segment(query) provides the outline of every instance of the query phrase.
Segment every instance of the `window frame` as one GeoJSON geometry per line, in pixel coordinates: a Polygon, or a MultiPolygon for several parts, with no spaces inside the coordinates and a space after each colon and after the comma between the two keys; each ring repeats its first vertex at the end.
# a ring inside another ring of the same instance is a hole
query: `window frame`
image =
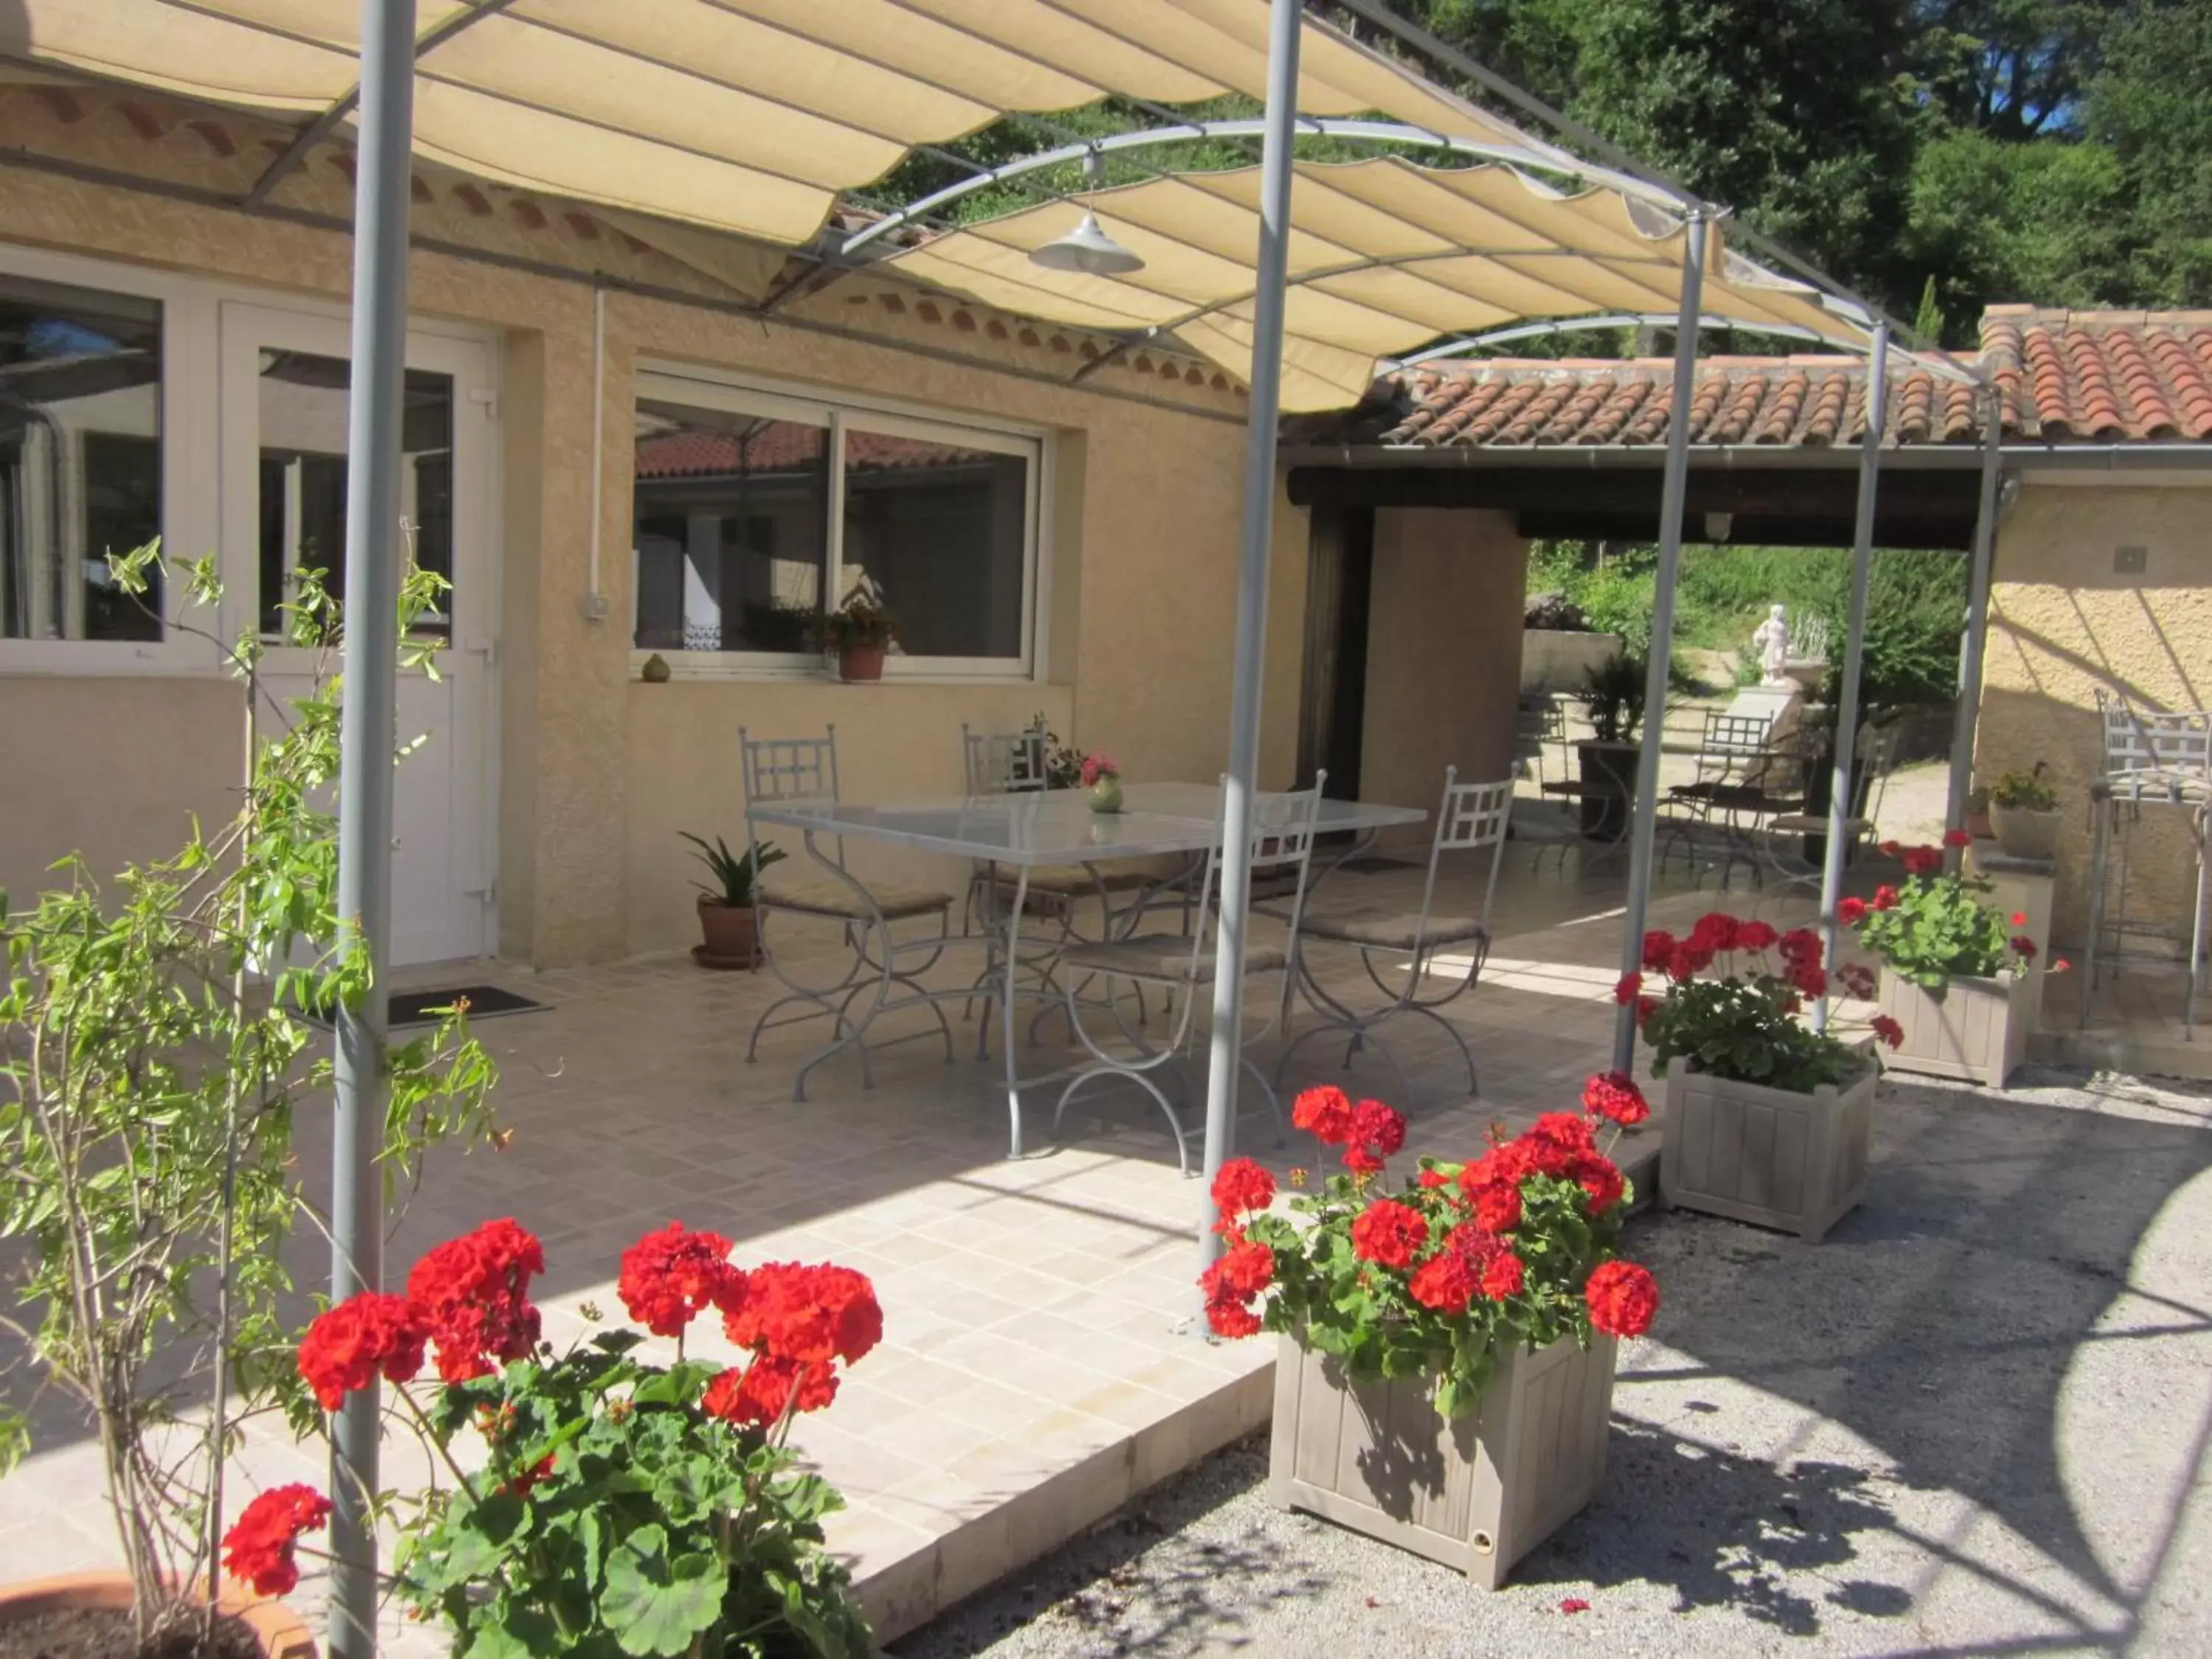
{"type": "MultiPolygon", "coordinates": [[[[158,415],[160,527],[164,549],[179,561],[220,546],[220,503],[204,481],[216,476],[221,436],[201,411],[210,405],[216,370],[216,297],[213,287],[187,277],[130,264],[0,243],[0,273],[155,301],[161,307],[161,371],[158,415]]],[[[225,658],[220,645],[179,629],[176,620],[182,610],[179,584],[172,580],[162,596],[163,634],[159,641],[0,638],[0,674],[102,676],[220,672],[225,658]]],[[[204,618],[193,624],[220,635],[224,629],[204,618]]]]}
{"type": "MultiPolygon", "coordinates": [[[[846,432],[849,429],[936,441],[951,441],[1026,459],[1020,605],[1021,647],[1018,657],[915,657],[895,652],[884,659],[885,681],[1030,683],[1046,678],[1039,619],[1048,603],[1051,434],[1046,428],[883,399],[803,391],[755,380],[715,374],[699,367],[640,360],[630,392],[633,416],[640,402],[672,404],[825,427],[830,438],[823,592],[826,603],[845,586],[846,432]]],[[[659,653],[676,678],[817,680],[836,675],[826,653],[661,650],[635,645],[641,574],[635,538],[635,465],[633,447],[629,536],[630,559],[629,630],[634,670],[659,653]]]]}

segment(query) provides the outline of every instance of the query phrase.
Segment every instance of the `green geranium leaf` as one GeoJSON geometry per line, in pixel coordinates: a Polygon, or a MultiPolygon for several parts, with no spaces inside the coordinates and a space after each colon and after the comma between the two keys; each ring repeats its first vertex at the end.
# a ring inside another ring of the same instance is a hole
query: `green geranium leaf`
{"type": "Polygon", "coordinates": [[[665,1535],[658,1525],[639,1528],[610,1554],[606,1565],[606,1588],[600,1600],[601,1615],[625,1652],[635,1656],[674,1656],[684,1652],[695,1637],[719,1618],[726,1583],[712,1556],[699,1553],[668,1559],[665,1535]]]}

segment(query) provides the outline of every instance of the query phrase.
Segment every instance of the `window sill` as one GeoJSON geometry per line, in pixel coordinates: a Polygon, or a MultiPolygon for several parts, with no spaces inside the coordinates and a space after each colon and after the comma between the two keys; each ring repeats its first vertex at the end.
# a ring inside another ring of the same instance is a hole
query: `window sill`
{"type": "Polygon", "coordinates": [[[644,663],[659,653],[670,670],[670,682],[741,682],[793,684],[860,688],[928,685],[1024,684],[1037,683],[1032,671],[1027,665],[1011,664],[1000,670],[957,663],[939,668],[891,660],[880,680],[845,682],[834,667],[755,662],[707,653],[653,652],[632,649],[632,680],[641,681],[644,663]]]}

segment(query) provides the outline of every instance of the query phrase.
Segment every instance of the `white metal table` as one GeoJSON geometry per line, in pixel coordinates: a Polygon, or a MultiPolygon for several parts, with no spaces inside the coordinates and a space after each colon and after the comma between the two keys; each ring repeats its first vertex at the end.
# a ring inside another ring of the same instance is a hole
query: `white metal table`
{"type": "MultiPolygon", "coordinates": [[[[755,822],[798,830],[808,856],[841,882],[866,890],[820,842],[857,838],[1006,867],[1013,872],[1012,897],[1003,912],[1004,939],[995,949],[1002,981],[998,997],[1012,1157],[1023,1155],[1021,1091],[1058,1079],[1060,1073],[1022,1077],[1015,1027],[1021,923],[1030,873],[1039,867],[1079,866],[1097,872],[1098,866],[1165,855],[1204,854],[1220,837],[1221,791],[1214,785],[1161,782],[1127,786],[1123,811],[1102,815],[1091,811],[1086,793],[1075,791],[981,795],[880,805],[819,802],[762,803],[750,814],[755,822]]],[[[1324,799],[1316,825],[1319,836],[1350,835],[1352,842],[1313,878],[1315,881],[1370,844],[1384,828],[1419,823],[1428,817],[1425,808],[1324,799]]],[[[859,1039],[865,1020],[802,1063],[799,1074],[859,1039]]]]}

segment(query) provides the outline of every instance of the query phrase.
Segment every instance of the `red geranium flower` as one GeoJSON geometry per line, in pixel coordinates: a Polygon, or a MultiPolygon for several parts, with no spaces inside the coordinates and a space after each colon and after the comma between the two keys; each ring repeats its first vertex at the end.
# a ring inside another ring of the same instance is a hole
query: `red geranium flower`
{"type": "Polygon", "coordinates": [[[1845,963],[1836,970],[1836,975],[1850,995],[1863,1000],[1872,999],[1876,988],[1875,975],[1863,963],[1845,963]]]}
{"type": "Polygon", "coordinates": [[[1523,1210],[1518,1185],[1490,1183],[1475,1189],[1473,1195],[1476,1224],[1492,1234],[1509,1231],[1519,1224],[1523,1210]]]}
{"type": "Polygon", "coordinates": [[[1481,1230],[1479,1226],[1462,1224],[1454,1228],[1446,1238],[1446,1249],[1464,1261],[1481,1295],[1492,1301],[1519,1293],[1526,1282],[1524,1265],[1505,1240],[1481,1230]]]}
{"type": "Polygon", "coordinates": [[[2032,961],[2036,955],[2037,948],[2033,941],[2025,934],[2013,936],[2009,942],[2009,948],[2025,961],[2032,961]]]}
{"type": "Polygon", "coordinates": [[[1233,1218],[1265,1210],[1273,1202],[1276,1190],[1272,1174],[1249,1158],[1240,1157],[1223,1164],[1210,1189],[1220,1218],[1220,1227],[1226,1228],[1233,1218]]]}
{"type": "Polygon", "coordinates": [[[1215,1334],[1229,1340],[1237,1340],[1257,1334],[1265,1328],[1261,1318],[1247,1305],[1232,1302],[1209,1302],[1205,1308],[1209,1326],[1215,1334]]]}
{"type": "Polygon", "coordinates": [[[1961,827],[1947,830],[1942,838],[1943,844],[1948,848],[1963,848],[1971,846],[1973,836],[1961,827]]]}
{"type": "Polygon", "coordinates": [[[679,1337],[694,1318],[711,1306],[729,1312],[743,1297],[746,1275],[728,1261],[732,1242],[712,1231],[690,1232],[673,1220],[664,1229],[647,1234],[622,1255],[617,1292],[630,1316],[656,1336],[679,1337]]]}
{"type": "Polygon", "coordinates": [[[1871,1030],[1875,1036],[1893,1049],[1900,1047],[1904,1039],[1904,1033],[1901,1024],[1894,1018],[1886,1014],[1877,1015],[1869,1022],[1871,1030]]]}
{"type": "Polygon", "coordinates": [[[312,1322],[299,1346],[296,1364],[325,1411],[337,1411],[346,1395],[367,1385],[379,1371],[395,1384],[414,1379],[422,1366],[427,1334],[424,1322],[403,1296],[363,1291],[323,1312],[312,1322]]]}
{"type": "Polygon", "coordinates": [[[1771,925],[1763,921],[1751,920],[1740,924],[1736,935],[1736,949],[1742,951],[1762,951],[1774,945],[1779,935],[1771,925]]]}
{"type": "Polygon", "coordinates": [[[1639,1029],[1646,1024],[1661,1006],[1659,1000],[1648,996],[1641,996],[1636,1001],[1636,1018],[1639,1029]]]}
{"type": "Polygon", "coordinates": [[[1678,983],[1686,983],[1694,977],[1699,968],[1698,953],[1688,945],[1677,945],[1669,954],[1664,965],[1668,977],[1678,983]]]}
{"type": "Polygon", "coordinates": [[[1845,896],[1839,900],[1838,905],[1838,918],[1843,926],[1856,927],[1869,913],[1867,902],[1856,896],[1845,896]]]}
{"type": "Polygon", "coordinates": [[[1331,1085],[1322,1085],[1304,1091],[1295,1100],[1291,1121],[1295,1127],[1311,1133],[1324,1145],[1342,1145],[1350,1139],[1352,1132],[1352,1107],[1342,1089],[1331,1085]]]}
{"type": "Polygon", "coordinates": [[[1602,1154],[1593,1152],[1573,1159],[1566,1173],[1585,1190],[1588,1212],[1599,1217],[1620,1203],[1626,1193],[1626,1181],[1617,1166],[1602,1154]]]}
{"type": "Polygon", "coordinates": [[[1807,964],[1820,966],[1823,961],[1824,949],[1820,933],[1808,927],[1796,927],[1781,934],[1778,941],[1784,963],[1794,968],[1807,964]]]}
{"type": "Polygon", "coordinates": [[[1645,933],[1642,943],[1642,966],[1648,970],[1659,970],[1666,966],[1675,947],[1675,941],[1671,933],[1664,930],[1651,930],[1645,933]]]}
{"type": "Polygon", "coordinates": [[[440,1376],[450,1383],[491,1375],[496,1365],[526,1358],[535,1348],[540,1332],[539,1315],[526,1296],[530,1278],[544,1271],[544,1258],[538,1239],[510,1218],[501,1218],[434,1248],[416,1263],[408,1279],[408,1297],[436,1345],[440,1376]]]}
{"type": "Polygon", "coordinates": [[[1480,1288],[1484,1297],[1491,1300],[1501,1300],[1521,1292],[1525,1282],[1524,1265],[1519,1256],[1508,1250],[1493,1255],[1483,1267],[1480,1288]]]}
{"type": "Polygon", "coordinates": [[[1626,1006],[1635,1000],[1641,990],[1644,981],[1643,975],[1639,972],[1632,972],[1620,976],[1614,988],[1613,999],[1618,1005],[1626,1006]]]}
{"type": "Polygon", "coordinates": [[[1878,850],[1886,856],[1894,858],[1899,856],[1903,849],[1900,842],[1894,839],[1888,839],[1879,843],[1878,850]]]}
{"type": "Polygon", "coordinates": [[[1899,858],[1907,875],[1917,877],[1931,874],[1941,869],[1943,861],[1942,851],[1935,847],[1920,846],[1905,848],[1899,858]]]}
{"type": "Polygon", "coordinates": [[[1735,918],[1725,913],[1713,912],[1703,915],[1694,926],[1690,936],[1690,942],[1694,948],[1716,952],[1728,951],[1736,948],[1741,925],[1735,918]]]}
{"type": "Polygon", "coordinates": [[[307,1485],[295,1483],[264,1490],[246,1505],[223,1540],[225,1566],[231,1577],[264,1595],[283,1595],[296,1588],[299,1575],[294,1550],[301,1534],[324,1528],[331,1509],[327,1498],[307,1485]]]}
{"type": "Polygon", "coordinates": [[[1431,1256],[1412,1276],[1407,1288],[1413,1299],[1422,1305],[1447,1315],[1462,1314],[1478,1290],[1475,1271],[1460,1253],[1448,1249],[1431,1256]]]}
{"type": "Polygon", "coordinates": [[[1275,1263],[1273,1250],[1265,1244],[1247,1241],[1237,1243],[1206,1268],[1200,1281],[1209,1300],[1232,1298],[1248,1303],[1266,1290],[1273,1281],[1275,1263]]]}
{"type": "Polygon", "coordinates": [[[1594,1132],[1589,1121],[1576,1112],[1553,1112],[1541,1115],[1519,1139],[1527,1148],[1537,1171],[1549,1175],[1560,1175],[1572,1158],[1595,1150],[1594,1132]]]}
{"type": "Polygon", "coordinates": [[[1827,973],[1817,965],[1806,964],[1794,968],[1790,975],[1791,984],[1807,997],[1817,999],[1825,995],[1827,988],[1827,973]]]}
{"type": "Polygon", "coordinates": [[[1660,1302],[1656,1282],[1647,1269],[1631,1262],[1616,1260],[1602,1263],[1592,1272],[1583,1289],[1592,1325],[1599,1332],[1620,1337],[1638,1336],[1650,1328],[1660,1302]]]}
{"type": "Polygon", "coordinates": [[[1878,912],[1892,909],[1899,902],[1900,895],[1898,889],[1893,885],[1884,884],[1877,886],[1871,902],[1871,908],[1878,912]]]}
{"type": "Polygon", "coordinates": [[[884,1334],[883,1313],[868,1278],[855,1270],[828,1264],[769,1263],[752,1271],[742,1304],[725,1318],[725,1334],[738,1346],[758,1349],[767,1355],[825,1369],[833,1357],[854,1364],[877,1346],[884,1334]]]}
{"type": "Polygon", "coordinates": [[[1355,1256],[1400,1272],[1408,1267],[1428,1239],[1428,1220],[1417,1210],[1390,1199],[1376,1200],[1352,1223],[1351,1234],[1355,1256]]]}
{"type": "Polygon", "coordinates": [[[2027,925],[2028,917],[2024,911],[2014,911],[2009,917],[2010,925],[2015,927],[2023,927],[2027,925]]]}
{"type": "Polygon", "coordinates": [[[1353,1138],[1387,1158],[1401,1151],[1404,1146],[1407,1125],[1403,1115],[1378,1100],[1369,1099],[1359,1102],[1352,1111],[1353,1138]]]}
{"type": "Polygon", "coordinates": [[[787,1414],[821,1410],[834,1401],[839,1382],[829,1363],[803,1362],[772,1352],[757,1356],[744,1370],[728,1370],[714,1378],[700,1404],[708,1414],[739,1425],[772,1426],[787,1414]]]}
{"type": "Polygon", "coordinates": [[[1581,1099],[1584,1111],[1626,1127],[1644,1122],[1650,1116],[1649,1103],[1633,1077],[1620,1072],[1607,1072],[1592,1076],[1586,1083],[1581,1099]]]}

